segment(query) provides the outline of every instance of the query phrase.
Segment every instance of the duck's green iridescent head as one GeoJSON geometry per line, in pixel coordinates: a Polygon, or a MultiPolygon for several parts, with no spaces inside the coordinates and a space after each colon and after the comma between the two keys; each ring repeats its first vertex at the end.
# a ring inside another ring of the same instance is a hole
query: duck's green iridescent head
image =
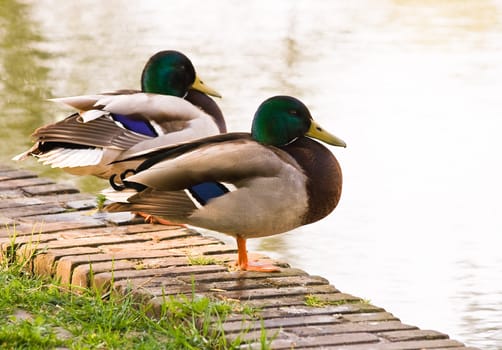
{"type": "Polygon", "coordinates": [[[157,53],[151,57],[144,67],[141,79],[142,91],[152,93],[169,95],[182,97],[187,93],[189,89],[194,89],[216,97],[222,97],[219,93],[205,84],[199,79],[191,62],[184,54],[173,50],[166,50],[157,53]]]}
{"type": "Polygon", "coordinates": [[[288,96],[275,96],[264,101],[259,107],[254,117],[252,127],[252,138],[261,143],[276,146],[283,146],[303,136],[307,136],[318,139],[332,145],[337,146],[346,147],[345,142],[337,137],[322,129],[313,119],[308,109],[302,102],[295,98],[288,96]]]}

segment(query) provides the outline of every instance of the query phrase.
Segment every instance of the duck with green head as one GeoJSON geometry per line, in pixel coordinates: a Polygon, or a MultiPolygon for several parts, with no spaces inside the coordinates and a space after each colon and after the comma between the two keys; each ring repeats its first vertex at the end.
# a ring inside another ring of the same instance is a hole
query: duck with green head
{"type": "Polygon", "coordinates": [[[203,83],[197,75],[191,61],[180,52],[169,50],[159,52],[152,56],[145,65],[141,78],[141,90],[120,90],[106,93],[51,99],[75,108],[79,111],[59,122],[41,127],[32,134],[35,144],[28,150],[13,158],[18,161],[32,155],[44,164],[59,168],[73,174],[82,175],[94,175],[104,179],[133,165],[129,163],[109,164],[119,157],[125,157],[130,152],[134,153],[167,144],[173,144],[220,133],[227,131],[221,111],[210,96],[221,97],[217,92],[203,83]]]}
{"type": "Polygon", "coordinates": [[[251,133],[231,133],[209,137],[175,146],[161,148],[154,151],[132,155],[132,159],[144,161],[136,168],[127,172],[132,174],[120,185],[110,181],[113,188],[104,192],[114,203],[105,208],[109,211],[141,211],[179,223],[188,224],[228,234],[236,238],[238,249],[237,264],[241,270],[266,271],[278,271],[276,266],[258,264],[247,260],[246,239],[278,234],[322,219],[335,208],[340,198],[342,187],[342,174],[339,164],[331,152],[314,138],[335,146],[346,146],[342,140],[324,130],[313,120],[307,107],[297,99],[287,96],[275,96],[263,102],[255,113],[251,133]]]}

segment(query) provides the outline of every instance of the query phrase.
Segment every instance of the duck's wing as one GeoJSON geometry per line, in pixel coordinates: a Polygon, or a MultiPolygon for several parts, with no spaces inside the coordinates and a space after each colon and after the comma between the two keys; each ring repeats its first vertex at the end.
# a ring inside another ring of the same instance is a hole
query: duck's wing
{"type": "Polygon", "coordinates": [[[114,162],[121,162],[133,160],[139,160],[144,163],[141,168],[136,171],[140,171],[148,167],[161,160],[178,156],[196,149],[205,145],[216,144],[231,141],[237,141],[241,139],[250,139],[249,133],[237,132],[232,133],[218,134],[214,135],[197,137],[191,140],[174,143],[170,143],[164,142],[156,146],[141,150],[136,150],[133,148],[121,154],[114,162]]]}
{"type": "Polygon", "coordinates": [[[22,160],[31,155],[35,156],[44,163],[54,167],[85,166],[99,163],[104,149],[126,150],[137,144],[151,139],[151,137],[121,127],[108,115],[103,115],[89,123],[83,123],[80,113],[74,113],[61,121],[38,128],[31,134],[36,143],[28,150],[14,157],[13,160],[22,160]]]}
{"type": "MultiPolygon", "coordinates": [[[[242,154],[241,146],[248,152],[256,148],[257,144],[253,141],[248,133],[231,133],[208,137],[178,145],[164,146],[120,160],[125,162],[134,161],[142,161],[136,169],[131,169],[122,174],[122,178],[131,173],[135,173],[122,181],[123,187],[114,186],[115,190],[110,189],[103,191],[107,198],[114,202],[106,207],[106,211],[134,211],[143,212],[183,222],[201,206],[201,198],[205,203],[209,200],[208,196],[214,197],[222,195],[228,192],[228,182],[225,186],[218,181],[229,180],[232,175],[228,172],[224,175],[217,172],[225,173],[225,168],[233,173],[236,169],[235,158],[242,154]],[[213,162],[215,156],[218,160],[213,162]]],[[[238,168],[243,171],[244,165],[238,168]]],[[[113,183],[114,177],[109,180],[113,183]]]]}
{"type": "Polygon", "coordinates": [[[138,92],[133,90],[119,90],[119,91],[100,94],[68,97],[51,99],[52,101],[68,105],[79,110],[84,123],[96,119],[105,114],[110,113],[127,117],[131,119],[138,120],[152,121],[157,123],[168,132],[172,130],[177,130],[181,127],[180,123],[185,123],[208,115],[199,108],[182,98],[166,95],[138,92]]]}
{"type": "MultiPolygon", "coordinates": [[[[36,142],[33,147],[15,157],[16,161],[31,155],[42,155],[55,149],[56,156],[51,154],[51,158],[71,157],[73,166],[87,166],[87,161],[75,161],[74,153],[86,148],[111,148],[124,151],[143,152],[161,145],[177,143],[219,133],[218,127],[210,116],[199,108],[180,98],[172,96],[144,93],[125,90],[114,93],[68,97],[53,100],[81,110],[59,122],[41,127],[34,132],[32,136],[36,142]]],[[[58,167],[59,162],[53,162],[49,159],[48,164],[58,167]]]]}
{"type": "Polygon", "coordinates": [[[253,140],[248,133],[232,133],[214,136],[143,155],[146,160],[136,168],[136,174],[127,177],[127,183],[135,183],[163,191],[169,191],[186,189],[204,182],[232,183],[237,186],[248,180],[258,177],[273,177],[285,167],[293,166],[298,168],[293,158],[277,148],[265,146],[253,140]]]}
{"type": "MultiPolygon", "coordinates": [[[[89,147],[97,147],[101,148],[110,147],[125,150],[142,141],[150,139],[151,137],[135,132],[119,126],[113,119],[106,115],[87,123],[83,122],[80,113],[75,113],[58,122],[38,128],[34,132],[32,136],[39,144],[52,143],[51,147],[58,145],[70,145],[89,147]]],[[[44,151],[43,147],[38,146],[44,151]]]]}
{"type": "MultiPolygon", "coordinates": [[[[169,135],[160,141],[141,145],[132,151],[146,150],[161,144],[173,144],[219,133],[218,127],[211,116],[184,99],[173,96],[135,92],[134,93],[89,95],[58,99],[56,101],[81,109],[79,122],[86,124],[96,123],[94,127],[89,128],[91,132],[88,136],[92,137],[92,133],[95,128],[102,128],[111,135],[102,142],[100,146],[113,145],[112,139],[132,139],[123,149],[129,149],[139,142],[136,137],[131,136],[131,132],[144,136],[155,137],[169,135]]],[[[74,128],[73,132],[86,135],[86,128],[74,128]]],[[[149,138],[141,138],[145,141],[149,138]]]]}

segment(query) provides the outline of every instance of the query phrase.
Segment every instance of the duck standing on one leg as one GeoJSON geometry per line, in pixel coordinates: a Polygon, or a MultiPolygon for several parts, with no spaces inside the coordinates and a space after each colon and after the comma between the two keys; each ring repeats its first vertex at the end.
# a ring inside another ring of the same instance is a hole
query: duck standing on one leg
{"type": "Polygon", "coordinates": [[[287,96],[278,96],[268,99],[260,105],[254,117],[251,133],[231,133],[214,136],[146,153],[140,153],[121,160],[144,160],[122,184],[111,183],[114,190],[104,191],[108,198],[116,202],[105,207],[109,211],[141,211],[173,221],[205,228],[228,234],[236,238],[238,247],[237,264],[241,270],[264,271],[277,271],[278,267],[271,265],[261,265],[248,261],[245,239],[275,235],[320,220],[329,214],[336,206],[340,198],[342,187],[342,173],[337,160],[328,149],[311,138],[315,138],[332,145],[346,147],[345,142],[325,131],[313,120],[307,107],[297,99],[287,96]]]}
{"type": "Polygon", "coordinates": [[[32,135],[35,140],[34,146],[12,159],[21,160],[31,155],[44,164],[59,168],[76,175],[92,175],[107,179],[113,174],[122,172],[135,164],[130,162],[110,164],[119,157],[124,157],[130,152],[134,153],[165,145],[178,143],[226,132],[226,128],[222,113],[214,101],[206,94],[221,97],[216,91],[205,85],[197,76],[191,61],[184,55],[176,51],[161,51],[150,58],[143,70],[141,80],[142,90],[120,90],[107,93],[52,99],[54,101],[63,103],[80,110],[63,120],[37,129],[32,135]]]}

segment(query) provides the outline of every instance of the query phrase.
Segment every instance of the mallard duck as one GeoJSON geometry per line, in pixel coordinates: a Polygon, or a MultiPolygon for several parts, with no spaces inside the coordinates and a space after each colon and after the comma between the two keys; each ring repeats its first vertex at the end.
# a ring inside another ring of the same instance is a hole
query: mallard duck
{"type": "Polygon", "coordinates": [[[328,149],[311,138],[322,140],[330,145],[346,147],[345,142],[324,130],[313,120],[307,107],[298,99],[287,96],[277,96],[268,99],[261,104],[254,116],[251,133],[231,133],[213,136],[171,147],[166,147],[143,154],[132,155],[132,159],[143,159],[138,168],[127,170],[129,176],[121,184],[110,181],[113,188],[102,192],[114,202],[105,208],[109,211],[140,211],[168,219],[173,222],[188,224],[224,233],[236,237],[238,250],[237,266],[242,270],[265,271],[278,271],[277,266],[263,265],[247,260],[246,239],[278,234],[322,219],[335,208],[340,198],[342,187],[342,174],[338,161],[328,149]]]}
{"type": "Polygon", "coordinates": [[[125,157],[130,152],[144,151],[161,145],[172,144],[226,132],[225,122],[221,111],[216,104],[207,94],[217,97],[222,97],[199,79],[190,60],[180,52],[170,50],[158,52],[149,59],[143,70],[141,78],[141,90],[121,90],[93,95],[89,95],[52,99],[52,101],[63,103],[80,110],[63,120],[37,129],[32,135],[35,140],[34,146],[12,159],[17,160],[24,159],[31,155],[44,164],[59,168],[76,175],[93,175],[106,179],[112,174],[125,170],[130,164],[109,164],[119,157],[125,157]]]}

